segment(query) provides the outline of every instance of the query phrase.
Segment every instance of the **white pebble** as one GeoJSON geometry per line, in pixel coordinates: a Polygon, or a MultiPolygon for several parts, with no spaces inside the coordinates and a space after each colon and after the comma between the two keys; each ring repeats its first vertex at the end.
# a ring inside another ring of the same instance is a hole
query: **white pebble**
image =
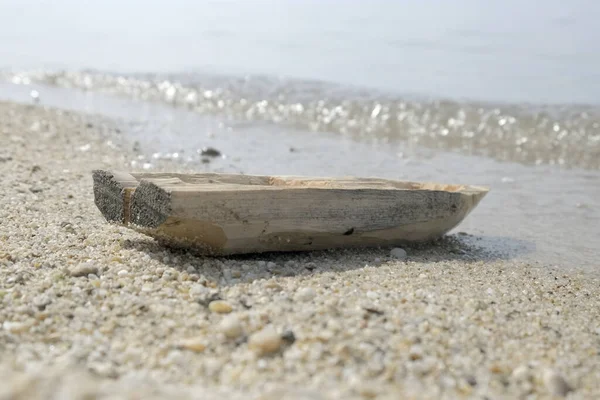
{"type": "Polygon", "coordinates": [[[194,296],[199,296],[205,294],[207,294],[210,290],[204,286],[200,284],[194,284],[189,290],[189,295],[194,296]]]}
{"type": "Polygon", "coordinates": [[[228,338],[233,339],[239,337],[243,332],[242,326],[238,317],[234,315],[231,315],[224,318],[221,322],[219,327],[221,332],[228,338]]]}
{"type": "Polygon", "coordinates": [[[177,271],[169,269],[168,269],[164,271],[161,278],[167,281],[172,281],[177,279],[178,275],[179,275],[177,271]]]}
{"type": "Polygon", "coordinates": [[[2,326],[7,331],[13,334],[19,333],[23,333],[29,330],[31,326],[28,324],[20,322],[17,322],[5,321],[2,326]]]}
{"type": "Polygon", "coordinates": [[[142,286],[141,291],[144,292],[152,292],[154,289],[153,285],[151,283],[147,283],[143,285],[142,286]]]}
{"type": "Polygon", "coordinates": [[[298,290],[296,296],[297,300],[302,301],[309,301],[313,299],[316,295],[316,291],[311,287],[305,287],[298,290]]]}
{"type": "Polygon", "coordinates": [[[272,326],[268,326],[260,331],[253,334],[249,339],[248,344],[250,349],[261,355],[272,353],[278,351],[282,344],[282,339],[281,337],[272,326]]]}
{"type": "Polygon", "coordinates": [[[532,379],[532,375],[530,369],[527,365],[520,365],[513,370],[511,375],[513,379],[514,379],[518,381],[528,381],[532,379]]]}
{"type": "Polygon", "coordinates": [[[556,371],[552,370],[545,370],[543,377],[544,383],[548,391],[554,396],[559,396],[563,397],[567,395],[572,389],[566,381],[563,376],[556,371]]]}
{"type": "Polygon", "coordinates": [[[87,276],[91,274],[97,274],[98,270],[98,268],[94,265],[90,263],[83,263],[75,267],[70,270],[70,275],[73,277],[82,277],[87,276]]]}
{"type": "Polygon", "coordinates": [[[407,255],[406,251],[404,249],[400,248],[393,248],[390,253],[391,257],[401,260],[402,260],[406,259],[407,255]]]}
{"type": "Polygon", "coordinates": [[[440,377],[440,382],[443,387],[446,388],[454,388],[457,386],[457,382],[456,381],[453,377],[447,375],[440,377]]]}
{"type": "Polygon", "coordinates": [[[265,359],[261,359],[257,361],[256,365],[258,370],[265,370],[267,368],[268,364],[266,360],[265,359]]]}
{"type": "Polygon", "coordinates": [[[125,269],[121,270],[116,274],[119,276],[124,276],[128,275],[129,272],[125,269]]]}

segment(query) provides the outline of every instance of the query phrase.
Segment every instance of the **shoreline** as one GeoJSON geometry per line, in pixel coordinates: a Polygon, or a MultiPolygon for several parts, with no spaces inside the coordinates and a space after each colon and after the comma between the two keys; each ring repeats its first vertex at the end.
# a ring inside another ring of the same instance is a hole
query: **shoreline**
{"type": "MultiPolygon", "coordinates": [[[[522,260],[539,261],[552,264],[575,266],[592,270],[597,266],[596,238],[600,233],[600,209],[594,199],[600,198],[600,175],[598,171],[543,165],[533,167],[511,162],[498,162],[493,159],[438,150],[434,151],[410,143],[398,144],[371,143],[333,133],[304,131],[293,129],[284,124],[275,125],[224,119],[175,106],[171,107],[160,101],[141,101],[95,92],[36,85],[0,84],[0,89],[7,100],[31,104],[30,90],[38,90],[44,105],[88,114],[92,112],[120,121],[128,141],[140,143],[142,151],[137,150],[130,165],[153,167],[157,159],[178,159],[183,164],[193,164],[197,171],[255,174],[354,176],[372,176],[381,178],[467,184],[480,184],[492,187],[492,193],[463,223],[459,229],[477,236],[479,244],[489,249],[519,256],[522,260]],[[199,153],[203,147],[214,147],[223,154],[204,164],[199,153]]],[[[492,120],[485,125],[494,126],[492,120]]]]}
{"type": "MultiPolygon", "coordinates": [[[[142,387],[132,383],[141,376],[156,383],[155,397],[192,398],[280,398],[281,389],[294,399],[431,398],[482,397],[513,398],[531,393],[542,399],[569,391],[569,398],[592,398],[599,396],[600,364],[597,349],[600,327],[592,321],[600,321],[600,280],[591,274],[498,258],[481,252],[453,236],[440,241],[437,246],[407,247],[407,261],[391,259],[389,249],[250,256],[219,259],[205,258],[162,248],[143,235],[105,223],[93,202],[91,171],[95,168],[141,170],[127,166],[136,156],[116,123],[105,118],[0,101],[0,177],[4,190],[0,195],[0,348],[5,369],[0,375],[6,383],[0,390],[16,398],[41,399],[49,394],[79,390],[126,399],[142,387]],[[27,368],[47,364],[38,375],[27,368]],[[13,375],[12,361],[25,371],[13,375]],[[86,376],[84,382],[73,378],[73,371],[86,376]],[[272,353],[265,350],[270,345],[278,347],[272,353]],[[62,371],[58,366],[67,364],[72,368],[62,371]]],[[[157,159],[155,170],[185,171],[185,164],[157,159]]]]}
{"type": "Polygon", "coordinates": [[[600,170],[598,141],[588,132],[594,130],[600,121],[597,104],[577,104],[505,103],[483,102],[459,98],[416,97],[321,81],[316,82],[259,75],[254,76],[149,73],[127,74],[97,70],[41,70],[12,72],[0,70],[0,82],[25,86],[38,85],[114,96],[118,98],[155,103],[178,109],[193,111],[202,115],[247,122],[262,122],[278,124],[285,120],[291,127],[322,133],[326,132],[362,140],[373,138],[389,143],[406,141],[431,150],[442,150],[489,158],[502,162],[514,162],[528,166],[553,165],[596,171],[600,170]]]}

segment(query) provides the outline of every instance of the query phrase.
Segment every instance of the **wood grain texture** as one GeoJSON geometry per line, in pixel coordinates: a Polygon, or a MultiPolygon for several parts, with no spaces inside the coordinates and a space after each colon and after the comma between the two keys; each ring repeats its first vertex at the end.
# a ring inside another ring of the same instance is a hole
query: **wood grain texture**
{"type": "Polygon", "coordinates": [[[95,170],[92,175],[93,181],[94,199],[96,205],[107,221],[118,223],[127,223],[129,210],[129,200],[131,192],[139,184],[139,180],[132,175],[124,172],[115,172],[111,171],[95,170]]]}
{"type": "Polygon", "coordinates": [[[423,241],[440,237],[461,222],[488,192],[487,188],[471,186],[397,181],[371,178],[274,177],[225,174],[172,174],[162,173],[128,174],[105,171],[94,171],[96,204],[108,221],[119,223],[144,233],[172,246],[194,248],[206,254],[218,255],[273,251],[296,251],[346,247],[362,247],[396,245],[408,241],[423,241]]]}

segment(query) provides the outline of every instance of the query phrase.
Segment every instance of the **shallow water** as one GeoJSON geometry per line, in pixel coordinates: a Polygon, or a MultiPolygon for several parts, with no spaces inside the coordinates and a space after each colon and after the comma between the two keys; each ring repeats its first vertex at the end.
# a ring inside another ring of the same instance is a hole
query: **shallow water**
{"type": "Polygon", "coordinates": [[[592,169],[600,169],[600,108],[589,106],[520,106],[483,103],[429,100],[355,89],[321,82],[289,80],[261,77],[238,77],[196,74],[146,74],[126,75],[95,72],[69,72],[29,71],[16,73],[6,72],[0,74],[0,78],[16,83],[42,83],[65,88],[73,88],[119,95],[134,99],[157,101],[208,115],[236,121],[262,121],[276,123],[287,129],[291,128],[325,132],[334,132],[360,140],[383,143],[406,141],[412,144],[435,149],[458,150],[463,154],[488,156],[495,159],[537,165],[543,163],[592,169]]]}
{"type": "Polygon", "coordinates": [[[28,85],[0,84],[0,98],[30,103],[30,89],[38,90],[43,104],[122,118],[129,122],[127,131],[133,140],[140,140],[146,158],[134,162],[151,166],[154,158],[176,156],[184,162],[192,162],[198,170],[263,174],[279,174],[376,176],[385,178],[485,185],[491,187],[491,192],[454,232],[462,231],[475,235],[478,239],[475,244],[496,253],[500,257],[526,259],[550,264],[583,267],[590,269],[597,267],[598,246],[597,242],[600,232],[600,171],[575,168],[568,169],[545,164],[533,166],[512,162],[500,162],[493,159],[425,148],[406,141],[393,141],[384,145],[376,141],[366,141],[333,133],[300,130],[262,121],[232,121],[154,102],[138,101],[97,93],[32,84],[28,85]],[[208,146],[218,148],[226,156],[203,165],[196,150],[208,146]]]}

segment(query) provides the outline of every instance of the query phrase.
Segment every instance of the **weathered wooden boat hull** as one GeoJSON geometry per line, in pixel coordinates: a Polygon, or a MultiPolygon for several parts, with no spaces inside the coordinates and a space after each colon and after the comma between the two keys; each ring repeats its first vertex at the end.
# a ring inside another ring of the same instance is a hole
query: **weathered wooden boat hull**
{"type": "Polygon", "coordinates": [[[489,191],[484,187],[398,181],[369,178],[332,178],[261,176],[225,174],[128,173],[98,170],[93,173],[95,203],[108,222],[121,224],[155,238],[168,245],[195,249],[205,254],[216,255],[288,251],[305,251],[346,247],[392,246],[408,242],[431,240],[442,236],[460,223],[489,191]]]}

